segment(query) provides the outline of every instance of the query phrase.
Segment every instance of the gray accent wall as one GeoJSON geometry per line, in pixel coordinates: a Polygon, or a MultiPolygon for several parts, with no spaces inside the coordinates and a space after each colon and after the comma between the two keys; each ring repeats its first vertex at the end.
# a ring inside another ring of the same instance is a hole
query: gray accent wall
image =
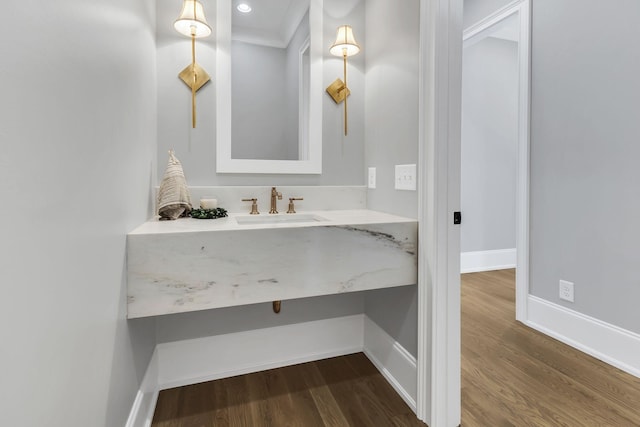
{"type": "MultiPolygon", "coordinates": [[[[377,167],[377,188],[368,191],[368,208],[414,218],[417,218],[417,191],[399,191],[394,189],[395,164],[416,164],[418,160],[418,131],[419,11],[419,0],[392,2],[384,0],[367,0],[366,21],[368,31],[363,47],[366,52],[366,107],[365,111],[366,167],[377,167]]],[[[417,285],[398,288],[381,290],[367,293],[365,300],[365,311],[368,316],[411,353],[417,356],[417,285]]]]}
{"type": "Polygon", "coordinates": [[[515,248],[517,137],[518,125],[518,46],[516,42],[491,37],[487,37],[477,43],[464,48],[463,60],[462,105],[461,188],[461,209],[464,217],[461,226],[461,252],[468,252],[515,248]]]}
{"type": "Polygon", "coordinates": [[[640,267],[637,250],[640,239],[640,198],[639,194],[640,122],[638,115],[640,60],[637,43],[640,38],[640,3],[635,0],[600,1],[596,0],[534,0],[533,5],[532,54],[531,169],[531,294],[640,334],[640,267]],[[575,283],[575,304],[564,302],[558,299],[558,282],[561,278],[575,283]]]}
{"type": "Polygon", "coordinates": [[[2,425],[63,427],[124,426],[155,346],[155,320],[126,321],[126,234],[152,215],[151,191],[155,181],[156,138],[155,1],[95,0],[89,3],[72,0],[50,2],[11,2],[4,4],[4,11],[10,18],[0,28],[0,50],[4,55],[0,71],[0,139],[4,151],[0,159],[0,190],[5,206],[0,228],[0,271],[3,303],[0,318],[2,376],[0,390],[2,425]]]}

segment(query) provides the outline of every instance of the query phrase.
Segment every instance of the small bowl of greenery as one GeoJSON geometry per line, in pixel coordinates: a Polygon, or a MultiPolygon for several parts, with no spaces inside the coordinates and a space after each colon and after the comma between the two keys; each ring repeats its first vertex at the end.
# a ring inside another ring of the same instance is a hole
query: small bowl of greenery
{"type": "Polygon", "coordinates": [[[224,208],[205,209],[199,208],[201,209],[192,209],[189,214],[192,218],[201,219],[215,219],[224,217],[228,217],[227,212],[224,208]]]}

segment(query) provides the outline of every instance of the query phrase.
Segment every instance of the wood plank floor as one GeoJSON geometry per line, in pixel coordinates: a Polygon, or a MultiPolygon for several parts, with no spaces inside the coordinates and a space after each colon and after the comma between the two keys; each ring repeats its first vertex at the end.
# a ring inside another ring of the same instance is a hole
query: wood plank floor
{"type": "MultiPolygon", "coordinates": [[[[504,427],[511,426],[560,427],[640,427],[640,380],[531,329],[515,321],[515,270],[462,274],[462,427],[504,427]]],[[[258,426],[376,426],[424,426],[363,354],[359,354],[325,360],[163,391],[160,395],[152,425],[157,427],[258,426]]]]}
{"type": "Polygon", "coordinates": [[[462,278],[462,427],[513,426],[560,426],[581,427],[600,426],[623,427],[640,426],[640,380],[523,325],[515,321],[515,270],[504,270],[491,272],[464,274],[462,278]]]}
{"type": "Polygon", "coordinates": [[[323,360],[188,386],[161,391],[152,423],[153,427],[197,427],[220,426],[257,427],[268,426],[291,427],[396,426],[424,426],[362,352],[352,355],[323,360]]]}

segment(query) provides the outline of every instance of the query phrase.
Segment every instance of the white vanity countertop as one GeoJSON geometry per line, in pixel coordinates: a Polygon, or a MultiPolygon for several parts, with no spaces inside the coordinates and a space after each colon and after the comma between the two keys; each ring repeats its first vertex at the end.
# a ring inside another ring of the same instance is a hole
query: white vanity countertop
{"type": "Polygon", "coordinates": [[[258,215],[250,215],[246,213],[228,213],[229,217],[208,220],[189,218],[180,218],[176,220],[161,221],[157,218],[147,221],[129,233],[129,235],[146,235],[180,233],[223,231],[265,229],[292,228],[377,224],[403,223],[418,222],[414,219],[370,210],[320,210],[316,211],[299,211],[295,214],[278,213],[278,216],[315,215],[326,220],[292,223],[248,224],[240,224],[236,221],[236,217],[270,217],[269,213],[262,213],[258,215]]]}
{"type": "Polygon", "coordinates": [[[133,318],[310,297],[417,284],[417,240],[418,222],[412,219],[369,210],[300,211],[296,214],[259,215],[233,214],[226,218],[211,220],[184,218],[173,221],[150,220],[127,236],[127,253],[128,318],[133,318]],[[255,224],[238,224],[237,220],[281,221],[295,218],[306,222],[255,224]],[[314,221],[314,216],[323,217],[324,221],[314,221]]]}

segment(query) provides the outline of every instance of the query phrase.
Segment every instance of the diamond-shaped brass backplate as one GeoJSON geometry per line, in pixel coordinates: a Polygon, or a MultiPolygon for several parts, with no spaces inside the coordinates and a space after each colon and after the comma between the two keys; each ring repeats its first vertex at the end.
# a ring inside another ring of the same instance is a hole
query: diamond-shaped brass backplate
{"type": "Polygon", "coordinates": [[[341,103],[345,98],[346,96],[350,95],[350,91],[347,87],[346,89],[344,83],[339,77],[334,82],[329,85],[326,89],[327,92],[337,104],[341,103]]]}
{"type": "MultiPolygon", "coordinates": [[[[204,69],[200,65],[196,63],[195,66],[196,75],[195,86],[195,91],[197,91],[210,80],[210,77],[204,69]]],[[[191,89],[194,82],[192,65],[190,63],[185,69],[180,72],[179,76],[182,81],[191,89]]]]}

